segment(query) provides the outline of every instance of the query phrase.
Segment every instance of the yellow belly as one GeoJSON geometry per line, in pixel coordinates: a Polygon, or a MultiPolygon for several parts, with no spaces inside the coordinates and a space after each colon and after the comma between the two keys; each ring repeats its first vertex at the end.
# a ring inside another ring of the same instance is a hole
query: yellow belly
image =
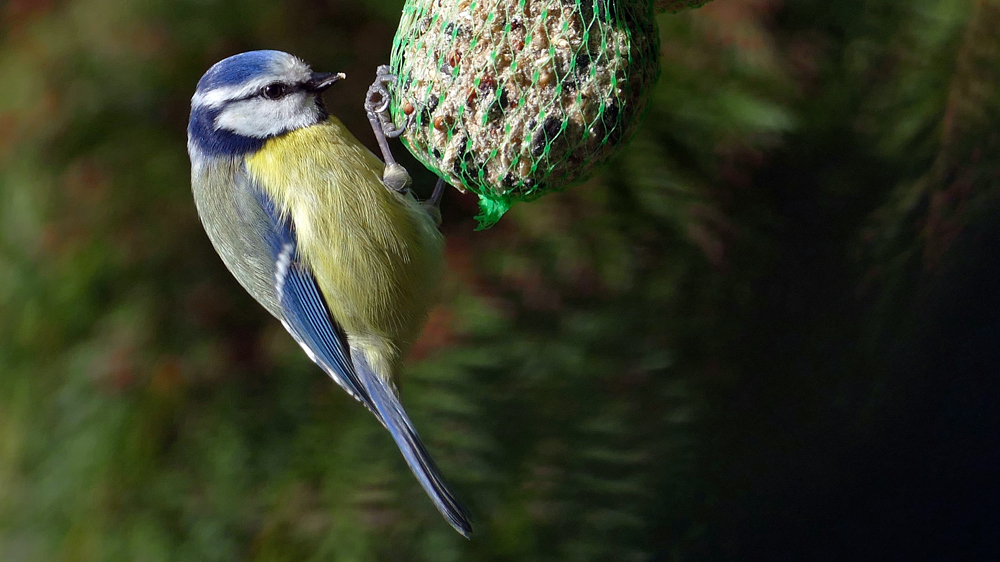
{"type": "Polygon", "coordinates": [[[282,135],[268,141],[262,149],[247,159],[248,171],[274,201],[280,211],[291,217],[297,235],[299,255],[313,272],[336,322],[346,331],[352,346],[365,350],[377,371],[388,377],[395,372],[407,347],[417,336],[434,298],[442,266],[443,241],[433,221],[411,195],[404,196],[388,191],[381,182],[383,164],[332,116],[328,121],[282,135]]]}

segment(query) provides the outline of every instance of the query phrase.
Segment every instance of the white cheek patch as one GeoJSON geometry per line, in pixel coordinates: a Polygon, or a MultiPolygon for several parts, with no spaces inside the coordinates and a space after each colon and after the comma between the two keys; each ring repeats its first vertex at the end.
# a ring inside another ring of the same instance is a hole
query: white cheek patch
{"type": "Polygon", "coordinates": [[[258,138],[265,138],[315,124],[320,120],[320,111],[312,95],[302,92],[295,92],[277,100],[273,100],[257,97],[230,103],[220,112],[215,121],[215,128],[227,130],[243,136],[258,138]]]}

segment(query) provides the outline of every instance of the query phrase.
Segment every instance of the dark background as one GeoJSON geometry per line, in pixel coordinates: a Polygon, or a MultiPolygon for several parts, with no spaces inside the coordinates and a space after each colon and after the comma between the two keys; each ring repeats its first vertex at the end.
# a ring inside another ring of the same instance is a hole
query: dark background
{"type": "MultiPolygon", "coordinates": [[[[990,560],[1000,556],[1000,44],[1000,3],[996,0],[718,0],[696,11],[659,15],[663,69],[651,109],[633,143],[593,181],[515,208],[493,230],[474,232],[475,199],[450,190],[443,206],[449,265],[444,302],[434,311],[401,385],[403,400],[443,470],[475,517],[476,535],[468,542],[448,528],[409,473],[384,429],[310,363],[286,333],[230,278],[200,227],[190,195],[185,135],[189,99],[202,72],[222,57],[254,48],[281,48],[350,78],[327,93],[327,106],[372,147],[360,102],[377,65],[388,61],[400,0],[263,1],[163,0],[11,0],[0,6],[0,561],[359,561],[990,560]]],[[[422,190],[434,180],[406,159],[422,190]]]]}

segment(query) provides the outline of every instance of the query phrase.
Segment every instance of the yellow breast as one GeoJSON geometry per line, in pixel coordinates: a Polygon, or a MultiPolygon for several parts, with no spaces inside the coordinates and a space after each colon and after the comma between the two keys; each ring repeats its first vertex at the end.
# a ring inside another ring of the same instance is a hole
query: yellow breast
{"type": "Polygon", "coordinates": [[[328,121],[274,138],[246,161],[249,174],[259,182],[281,212],[291,217],[297,235],[299,255],[313,272],[333,316],[348,335],[353,345],[373,353],[372,359],[394,372],[406,348],[416,338],[434,298],[442,264],[443,241],[432,220],[411,195],[401,195],[388,191],[381,182],[383,164],[332,116],[328,121]]]}

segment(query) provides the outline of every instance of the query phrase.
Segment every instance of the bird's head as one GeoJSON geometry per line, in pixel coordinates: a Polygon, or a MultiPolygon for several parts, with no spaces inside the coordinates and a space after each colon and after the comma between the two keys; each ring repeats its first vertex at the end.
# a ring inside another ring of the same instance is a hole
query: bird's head
{"type": "Polygon", "coordinates": [[[248,52],[232,56],[217,63],[208,70],[200,80],[193,98],[188,131],[189,146],[211,155],[237,155],[255,151],[269,138],[318,123],[328,117],[319,94],[338,80],[344,78],[343,74],[315,73],[300,59],[281,51],[263,50],[248,52]]]}

